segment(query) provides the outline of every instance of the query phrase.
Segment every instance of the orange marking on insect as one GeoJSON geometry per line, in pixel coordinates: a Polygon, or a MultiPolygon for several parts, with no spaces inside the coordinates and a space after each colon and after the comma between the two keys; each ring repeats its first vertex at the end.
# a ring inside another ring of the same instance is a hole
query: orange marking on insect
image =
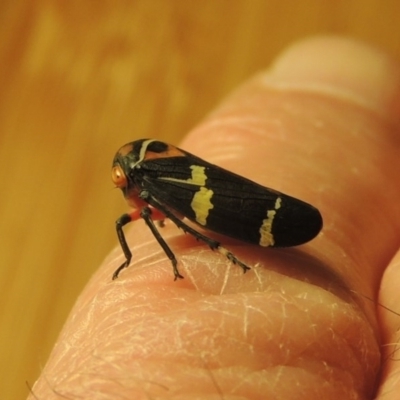
{"type": "Polygon", "coordinates": [[[179,149],[174,146],[170,145],[169,145],[167,150],[163,152],[159,153],[152,152],[148,150],[146,151],[145,158],[146,161],[149,160],[160,158],[182,157],[186,157],[186,154],[185,154],[179,149]]]}

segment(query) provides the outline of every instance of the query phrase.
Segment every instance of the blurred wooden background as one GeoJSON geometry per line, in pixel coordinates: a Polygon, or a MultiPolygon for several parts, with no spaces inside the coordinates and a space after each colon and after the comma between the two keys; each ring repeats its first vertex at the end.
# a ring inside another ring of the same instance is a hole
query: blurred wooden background
{"type": "Polygon", "coordinates": [[[400,60],[400,1],[352,0],[336,2],[325,0],[304,0],[300,2],[277,0],[117,0],[113,1],[3,0],[0,4],[0,173],[1,178],[0,215],[1,244],[0,259],[0,400],[24,399],[28,392],[25,381],[32,385],[45,362],[64,321],[78,294],[104,257],[116,243],[114,220],[127,208],[121,194],[114,190],[110,178],[110,164],[116,150],[124,143],[142,137],[157,137],[175,143],[234,87],[258,70],[265,68],[282,49],[293,41],[314,34],[335,33],[353,36],[374,44],[400,60]]]}

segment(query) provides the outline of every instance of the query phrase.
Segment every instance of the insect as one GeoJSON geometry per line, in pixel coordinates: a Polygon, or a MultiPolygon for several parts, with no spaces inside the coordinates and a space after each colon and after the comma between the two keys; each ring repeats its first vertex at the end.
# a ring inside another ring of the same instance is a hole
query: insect
{"type": "Polygon", "coordinates": [[[141,139],[127,144],[120,148],[113,160],[112,179],[115,186],[121,189],[125,198],[134,211],[128,214],[123,214],[116,222],[117,235],[126,259],[124,263],[114,272],[113,279],[117,278],[121,270],[127,267],[130,263],[132,256],[122,228],[130,222],[142,218],[150,229],[172,264],[175,280],[183,277],[178,270],[177,261],[174,254],[159,232],[154,222],[169,219],[185,232],[204,242],[213,250],[217,250],[246,272],[250,268],[218,242],[199,232],[184,222],[185,218],[208,230],[247,242],[265,247],[287,247],[300,245],[311,240],[320,232],[323,223],[320,212],[314,207],[302,201],[256,183],[250,180],[207,162],[175,146],[153,139],[141,139]]]}

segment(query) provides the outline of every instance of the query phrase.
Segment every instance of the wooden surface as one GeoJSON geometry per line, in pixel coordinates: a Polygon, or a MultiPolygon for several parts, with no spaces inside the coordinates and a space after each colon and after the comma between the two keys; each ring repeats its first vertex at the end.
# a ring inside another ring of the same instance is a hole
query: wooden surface
{"type": "Polygon", "coordinates": [[[399,1],[351,0],[345,2],[313,1],[212,0],[198,1],[68,1],[54,0],[28,1],[17,0],[0,2],[0,161],[1,165],[0,228],[1,232],[0,273],[0,400],[24,399],[28,391],[25,382],[33,384],[46,360],[64,320],[83,286],[110,249],[116,244],[114,221],[126,208],[121,193],[113,189],[110,179],[110,164],[116,150],[124,143],[142,137],[156,137],[175,143],[235,86],[258,70],[265,68],[280,51],[294,40],[313,34],[330,33],[346,34],[373,43],[400,60],[399,20],[400,5],[399,1]]]}

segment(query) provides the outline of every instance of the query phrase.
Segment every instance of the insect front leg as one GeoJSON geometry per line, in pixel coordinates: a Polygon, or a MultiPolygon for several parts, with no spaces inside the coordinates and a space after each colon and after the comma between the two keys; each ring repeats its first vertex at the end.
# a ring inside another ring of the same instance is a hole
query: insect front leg
{"type": "Polygon", "coordinates": [[[127,267],[131,261],[132,255],[128,245],[122,228],[127,224],[133,220],[129,214],[123,214],[116,222],[116,229],[119,242],[124,254],[126,259],[124,263],[113,273],[112,280],[115,280],[118,276],[121,270],[127,267]]]}

